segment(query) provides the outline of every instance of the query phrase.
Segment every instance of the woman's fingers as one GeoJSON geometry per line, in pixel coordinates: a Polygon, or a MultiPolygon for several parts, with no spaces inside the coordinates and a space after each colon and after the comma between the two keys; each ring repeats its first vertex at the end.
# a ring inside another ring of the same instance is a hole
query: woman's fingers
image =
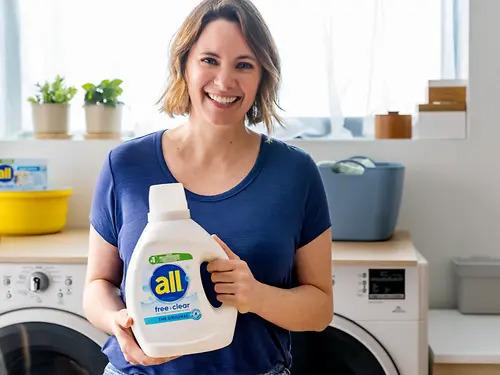
{"type": "Polygon", "coordinates": [[[142,365],[146,366],[151,365],[156,365],[167,362],[176,358],[179,356],[171,357],[167,357],[155,358],[147,356],[142,350],[137,343],[130,327],[133,325],[133,319],[128,314],[126,308],[116,312],[115,321],[117,328],[113,331],[116,337],[125,358],[128,362],[134,365],[142,365]]]}
{"type": "Polygon", "coordinates": [[[237,265],[238,260],[224,259],[217,259],[208,263],[207,267],[207,271],[210,272],[222,272],[231,271],[235,269],[237,265]]]}
{"type": "Polygon", "coordinates": [[[127,310],[125,309],[121,309],[123,310],[118,311],[117,315],[115,319],[115,320],[120,327],[126,328],[130,328],[133,324],[133,319],[129,316],[127,310]]]}
{"type": "Polygon", "coordinates": [[[134,365],[144,365],[142,366],[156,365],[167,362],[176,358],[179,356],[171,357],[159,357],[161,358],[150,357],[145,354],[136,342],[130,329],[123,329],[123,331],[116,336],[125,358],[128,362],[134,365]]]}
{"type": "Polygon", "coordinates": [[[233,273],[230,271],[227,271],[223,272],[213,272],[211,275],[211,279],[213,283],[224,282],[233,282],[235,277],[233,273]]]}
{"type": "Polygon", "coordinates": [[[216,293],[227,294],[232,294],[236,293],[237,289],[235,284],[233,283],[216,283],[214,287],[216,293]]]}
{"type": "Polygon", "coordinates": [[[226,243],[219,238],[216,234],[213,234],[212,237],[221,247],[224,251],[225,252],[229,259],[240,259],[238,255],[233,252],[226,243]]]}

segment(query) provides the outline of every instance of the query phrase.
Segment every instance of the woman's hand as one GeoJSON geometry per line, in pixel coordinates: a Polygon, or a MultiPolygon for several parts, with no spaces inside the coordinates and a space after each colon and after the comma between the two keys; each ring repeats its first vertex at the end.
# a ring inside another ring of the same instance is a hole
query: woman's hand
{"type": "Polygon", "coordinates": [[[215,284],[215,290],[217,294],[217,300],[225,304],[231,305],[237,308],[240,313],[254,312],[259,299],[259,286],[261,285],[254,277],[247,263],[239,258],[221,239],[215,235],[211,235],[227,254],[230,259],[219,259],[209,262],[207,266],[207,271],[211,273],[211,279],[215,284]]]}
{"type": "Polygon", "coordinates": [[[147,366],[152,365],[156,365],[170,361],[179,357],[167,357],[157,358],[149,357],[144,353],[135,340],[131,327],[133,323],[133,319],[128,314],[125,308],[114,313],[112,319],[112,332],[116,337],[125,358],[131,365],[142,365],[147,366]]]}

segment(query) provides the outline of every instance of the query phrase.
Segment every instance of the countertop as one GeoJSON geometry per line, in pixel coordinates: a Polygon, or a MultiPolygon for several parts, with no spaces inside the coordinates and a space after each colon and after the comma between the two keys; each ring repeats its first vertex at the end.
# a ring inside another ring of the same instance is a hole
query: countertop
{"type": "MultiPolygon", "coordinates": [[[[88,247],[88,228],[84,229],[68,229],[56,234],[31,236],[5,236],[0,238],[0,263],[86,263],[88,247]]],[[[400,266],[415,265],[417,261],[416,251],[407,232],[401,231],[395,233],[391,240],[378,242],[355,242],[333,241],[332,246],[332,257],[334,264],[351,265],[368,264],[372,266],[400,266]]]]}
{"type": "Polygon", "coordinates": [[[62,263],[64,264],[86,263],[88,250],[88,239],[89,229],[71,229],[55,234],[27,236],[6,236],[0,237],[0,263],[62,263]]]}
{"type": "Polygon", "coordinates": [[[461,314],[458,310],[430,310],[428,323],[429,343],[434,356],[434,363],[471,364],[500,364],[500,315],[461,314]]]}

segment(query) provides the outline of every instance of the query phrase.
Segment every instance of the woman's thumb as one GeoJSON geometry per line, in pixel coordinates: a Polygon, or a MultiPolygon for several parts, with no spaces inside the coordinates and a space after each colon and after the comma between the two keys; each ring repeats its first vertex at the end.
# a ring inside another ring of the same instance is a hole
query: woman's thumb
{"type": "Polygon", "coordinates": [[[126,309],[122,309],[119,313],[119,317],[118,322],[120,325],[121,326],[125,328],[129,328],[131,327],[133,323],[133,319],[129,316],[126,309]]]}

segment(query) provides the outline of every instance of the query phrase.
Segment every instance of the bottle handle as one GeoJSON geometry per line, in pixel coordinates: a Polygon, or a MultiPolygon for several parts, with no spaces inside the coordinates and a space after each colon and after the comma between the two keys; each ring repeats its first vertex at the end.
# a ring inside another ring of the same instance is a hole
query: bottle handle
{"type": "MultiPolygon", "coordinates": [[[[206,252],[203,253],[200,258],[200,264],[204,262],[209,262],[216,259],[229,259],[226,253],[214,239],[210,235],[210,239],[212,242],[212,247],[207,248],[206,252]]],[[[205,295],[208,304],[216,316],[225,315],[230,316],[237,313],[237,309],[233,306],[225,305],[223,304],[219,307],[215,307],[210,303],[205,295]]]]}

